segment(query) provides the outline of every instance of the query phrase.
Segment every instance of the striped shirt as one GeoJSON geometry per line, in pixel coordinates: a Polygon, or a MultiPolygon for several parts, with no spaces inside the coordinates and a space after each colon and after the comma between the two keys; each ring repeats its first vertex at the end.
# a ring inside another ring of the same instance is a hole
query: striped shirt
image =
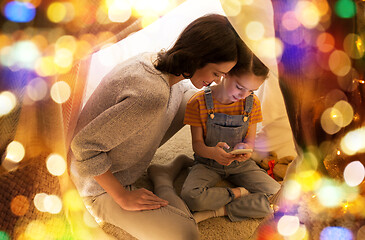
{"type": "MultiPolygon", "coordinates": [[[[192,96],[188,102],[185,113],[184,123],[189,125],[199,127],[203,127],[204,140],[205,139],[207,130],[206,129],[206,124],[208,116],[208,112],[204,96],[204,91],[199,91],[192,96]]],[[[214,112],[224,113],[230,115],[242,115],[245,113],[244,108],[245,103],[245,99],[240,99],[239,101],[229,104],[223,104],[219,102],[212,95],[214,106],[214,112]]],[[[252,110],[250,116],[249,124],[247,133],[249,133],[251,125],[262,121],[262,115],[260,103],[258,97],[254,94],[254,100],[252,110]]]]}

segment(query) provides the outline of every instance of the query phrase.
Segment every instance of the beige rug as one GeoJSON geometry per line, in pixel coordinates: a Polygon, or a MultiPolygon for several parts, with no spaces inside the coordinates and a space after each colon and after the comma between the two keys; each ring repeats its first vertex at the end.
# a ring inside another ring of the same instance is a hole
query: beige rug
{"type": "MultiPolygon", "coordinates": [[[[225,217],[220,217],[218,218],[210,219],[199,223],[199,229],[202,240],[240,240],[246,240],[251,238],[255,230],[262,220],[263,219],[247,219],[242,222],[234,223],[225,217]]],[[[191,135],[189,126],[185,126],[174,136],[170,140],[160,147],[156,153],[152,163],[166,163],[170,161],[180,154],[185,154],[192,157],[193,153],[191,145],[191,135]]],[[[175,182],[175,186],[179,194],[183,183],[187,175],[187,170],[181,172],[175,182]]],[[[145,174],[137,183],[137,185],[152,189],[152,184],[145,174]]],[[[130,240],[135,239],[127,235],[125,239],[123,236],[123,239],[130,240]]],[[[228,183],[222,182],[221,185],[224,185],[228,183]]]]}

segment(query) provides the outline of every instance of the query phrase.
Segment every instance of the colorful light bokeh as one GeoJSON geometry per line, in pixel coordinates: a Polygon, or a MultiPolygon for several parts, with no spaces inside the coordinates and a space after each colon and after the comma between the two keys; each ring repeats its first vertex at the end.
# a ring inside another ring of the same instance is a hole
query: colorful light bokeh
{"type": "Polygon", "coordinates": [[[29,22],[33,20],[36,14],[36,10],[34,6],[31,3],[27,2],[12,1],[8,3],[7,3],[4,8],[4,14],[7,19],[14,22],[29,22]]]}
{"type": "MultiPolygon", "coordinates": [[[[17,126],[20,130],[13,134],[13,139],[3,143],[6,152],[1,163],[5,172],[11,173],[24,164],[34,160],[33,156],[48,156],[41,164],[45,165],[47,174],[56,179],[62,192],[38,190],[32,197],[19,194],[12,196],[7,207],[11,213],[18,218],[25,217],[33,207],[37,213],[51,215],[49,220],[34,220],[19,227],[20,234],[15,239],[106,239],[99,227],[101,220],[95,218],[87,211],[77,191],[72,185],[67,172],[64,129],[68,123],[66,118],[69,105],[82,90],[75,92],[74,75],[81,74],[79,64],[88,59],[91,54],[103,49],[105,54],[99,55],[97,60],[102,68],[112,67],[121,59],[111,46],[139,30],[148,27],[184,1],[174,0],[105,0],[93,2],[85,0],[53,1],[36,0],[16,1],[6,0],[1,3],[2,17],[0,35],[0,67],[2,78],[0,93],[0,123],[6,125],[7,119],[16,124],[19,116],[25,126],[17,126]],[[61,218],[64,212],[70,214],[68,219],[61,218]]],[[[245,35],[254,42],[253,51],[262,58],[277,61],[280,71],[294,80],[297,76],[292,71],[292,60],[289,56],[295,55],[302,61],[296,66],[308,84],[293,87],[292,101],[299,104],[315,98],[315,103],[297,115],[297,122],[303,122],[307,115],[313,114],[311,121],[303,131],[307,134],[302,137],[309,142],[302,149],[302,162],[296,166],[296,173],[287,177],[283,191],[284,204],[278,207],[279,211],[286,211],[277,221],[276,227],[264,226],[259,234],[259,239],[309,240],[314,235],[310,220],[332,224],[344,223],[349,215],[359,221],[359,231],[349,224],[342,226],[321,226],[316,229],[320,240],[346,240],[365,235],[364,159],[365,147],[365,135],[363,102],[359,103],[364,91],[364,58],[365,54],[364,27],[357,32],[340,32],[341,23],[351,28],[349,20],[362,17],[358,5],[364,6],[363,1],[345,0],[328,1],[324,0],[289,1],[284,12],[279,15],[279,24],[275,30],[276,36],[269,36],[270,32],[260,14],[254,15],[241,26],[245,35]],[[326,136],[326,141],[309,141],[311,132],[316,137],[326,136]],[[329,88],[322,96],[318,91],[329,88]],[[299,208],[298,212],[292,211],[295,207],[299,208]],[[323,84],[325,78],[331,79],[323,84]],[[304,209],[310,214],[303,214],[304,209]]],[[[221,0],[227,16],[240,18],[243,9],[254,6],[254,0],[221,0]]],[[[0,230],[0,240],[11,240],[10,232],[0,230]]],[[[148,37],[141,38],[135,44],[148,45],[148,37]]],[[[294,124],[293,131],[297,133],[303,129],[294,124]]],[[[12,126],[1,132],[4,136],[12,130],[12,126]]]]}
{"type": "Polygon", "coordinates": [[[320,240],[350,240],[354,239],[352,234],[351,231],[345,228],[341,227],[328,227],[324,229],[323,229],[320,235],[320,240]]]}

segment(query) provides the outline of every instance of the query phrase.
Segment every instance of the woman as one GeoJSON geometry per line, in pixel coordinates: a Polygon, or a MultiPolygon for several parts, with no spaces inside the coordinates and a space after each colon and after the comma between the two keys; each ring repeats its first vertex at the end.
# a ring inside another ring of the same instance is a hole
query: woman
{"type": "Polygon", "coordinates": [[[182,165],[187,164],[189,160],[182,156],[175,159],[179,166],[175,165],[165,173],[152,179],[155,183],[155,194],[143,188],[137,190],[133,185],[149,165],[158,147],[177,131],[182,125],[185,104],[192,94],[180,80],[188,78],[196,88],[201,88],[219,79],[235,65],[237,57],[244,48],[240,39],[226,17],[214,14],[198,18],[187,26],[180,35],[172,48],[165,52],[140,54],[118,65],[104,78],[86,104],[80,115],[71,145],[71,176],[80,194],[91,213],[98,219],[120,227],[139,239],[198,239],[197,226],[189,210],[184,203],[176,194],[172,186],[173,179],[182,165]]]}

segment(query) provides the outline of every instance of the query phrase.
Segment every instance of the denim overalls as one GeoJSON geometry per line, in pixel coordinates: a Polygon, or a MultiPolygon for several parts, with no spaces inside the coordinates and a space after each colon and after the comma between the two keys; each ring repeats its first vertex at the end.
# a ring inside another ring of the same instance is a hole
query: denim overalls
{"type": "MultiPolygon", "coordinates": [[[[181,194],[184,199],[191,210],[195,211],[214,210],[218,209],[226,205],[228,217],[233,221],[240,221],[247,217],[261,218],[264,217],[272,211],[267,197],[279,191],[280,185],[272,178],[251,159],[242,162],[234,161],[228,166],[221,165],[214,160],[201,157],[194,153],[195,160],[195,164],[192,168],[183,186],[181,194]],[[230,188],[224,187],[214,187],[222,179],[226,179],[235,185],[240,187],[244,187],[251,193],[233,201],[234,195],[230,188]]],[[[254,99],[252,94],[247,97],[245,103],[244,115],[229,115],[222,113],[215,113],[213,101],[210,88],[208,87],[204,90],[206,105],[208,110],[207,133],[205,140],[205,144],[211,147],[215,146],[219,142],[226,142],[232,150],[236,144],[242,142],[247,132],[249,121],[254,99]]]]}

